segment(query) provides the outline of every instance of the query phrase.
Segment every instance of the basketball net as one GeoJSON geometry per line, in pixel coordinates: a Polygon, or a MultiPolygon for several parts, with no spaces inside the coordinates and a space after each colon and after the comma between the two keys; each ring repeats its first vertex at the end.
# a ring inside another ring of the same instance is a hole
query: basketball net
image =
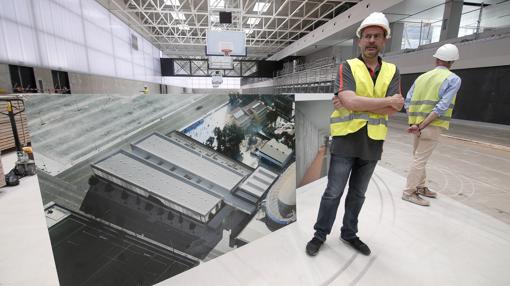
{"type": "Polygon", "coordinates": [[[224,56],[230,56],[230,54],[232,51],[232,49],[226,48],[220,50],[223,52],[224,56]]]}

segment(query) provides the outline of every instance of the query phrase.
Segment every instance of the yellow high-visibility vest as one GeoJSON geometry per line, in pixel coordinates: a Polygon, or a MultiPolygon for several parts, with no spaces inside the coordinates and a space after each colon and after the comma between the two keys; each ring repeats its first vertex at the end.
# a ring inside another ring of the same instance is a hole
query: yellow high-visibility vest
{"type": "MultiPolygon", "coordinates": [[[[363,127],[368,124],[367,128],[369,137],[374,140],[384,140],[387,133],[387,127],[388,115],[381,115],[369,112],[365,112],[351,111],[343,107],[334,111],[330,117],[330,128],[331,136],[342,136],[353,133],[359,130],[363,127]]],[[[355,95],[376,98],[385,98],[389,86],[396,72],[396,65],[383,61],[375,85],[364,62],[357,58],[347,60],[352,72],[356,85],[355,95]]]]}
{"type": "MultiPolygon", "coordinates": [[[[408,111],[408,124],[420,124],[429,114],[440,100],[439,94],[439,90],[444,81],[453,73],[447,69],[434,69],[423,74],[416,79],[412,97],[408,111]]],[[[453,108],[455,103],[456,95],[455,95],[447,111],[430,123],[431,125],[449,129],[449,123],[451,119],[453,108]]]]}

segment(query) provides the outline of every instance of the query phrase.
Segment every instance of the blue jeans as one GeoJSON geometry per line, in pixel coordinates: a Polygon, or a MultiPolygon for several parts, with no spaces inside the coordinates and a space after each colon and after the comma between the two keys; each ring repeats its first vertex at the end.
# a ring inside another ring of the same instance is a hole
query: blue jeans
{"type": "Polygon", "coordinates": [[[349,187],[345,203],[345,213],[343,219],[343,225],[341,229],[341,238],[346,239],[356,238],[358,219],[359,214],[365,199],[365,194],[371,177],[378,161],[368,161],[357,158],[342,157],[338,155],[331,154],[330,168],[328,174],[328,182],[327,187],[322,197],[317,220],[314,226],[315,232],[314,236],[321,241],[326,241],[326,236],[330,233],[335,220],[339,204],[345,187],[350,174],[349,187]]]}

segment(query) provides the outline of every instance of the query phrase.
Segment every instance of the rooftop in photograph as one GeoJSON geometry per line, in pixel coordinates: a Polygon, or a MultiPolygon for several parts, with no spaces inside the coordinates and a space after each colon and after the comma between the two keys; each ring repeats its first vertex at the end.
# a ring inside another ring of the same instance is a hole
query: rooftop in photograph
{"type": "Polygon", "coordinates": [[[172,175],[170,171],[159,169],[154,165],[124,151],[121,151],[91,166],[95,174],[109,180],[117,180],[121,183],[127,184],[130,189],[138,193],[142,192],[146,192],[161,199],[175,203],[182,207],[190,210],[204,216],[210,213],[217,205],[221,203],[221,199],[211,195],[183,180],[172,175]]]}
{"type": "Polygon", "coordinates": [[[201,177],[227,190],[231,190],[247,175],[252,172],[247,168],[245,168],[235,162],[219,157],[217,152],[211,149],[207,149],[201,144],[186,136],[179,136],[172,132],[173,136],[166,136],[159,134],[153,134],[133,144],[134,147],[139,148],[187,171],[193,176],[201,177]]]}
{"type": "Polygon", "coordinates": [[[278,161],[279,162],[285,162],[290,155],[291,155],[293,151],[289,148],[283,144],[278,142],[277,140],[273,138],[264,145],[259,151],[270,157],[278,161]]]}
{"type": "Polygon", "coordinates": [[[262,167],[258,167],[240,186],[239,188],[253,196],[259,198],[265,193],[274,182],[277,179],[278,175],[262,167]]]}

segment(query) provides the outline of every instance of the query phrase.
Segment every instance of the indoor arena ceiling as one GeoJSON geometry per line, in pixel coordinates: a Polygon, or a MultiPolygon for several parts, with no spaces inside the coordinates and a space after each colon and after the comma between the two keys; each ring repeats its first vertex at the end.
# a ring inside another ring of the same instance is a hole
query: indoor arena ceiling
{"type": "Polygon", "coordinates": [[[247,33],[246,42],[249,59],[264,59],[304,36],[357,3],[359,0],[344,1],[332,0],[323,1],[315,0],[279,0],[275,1],[259,0],[97,0],[104,6],[127,23],[133,28],[141,33],[168,56],[193,57],[203,57],[206,43],[206,34],[209,27],[243,30],[247,33]],[[233,25],[219,25],[218,11],[232,11],[233,25]]]}

